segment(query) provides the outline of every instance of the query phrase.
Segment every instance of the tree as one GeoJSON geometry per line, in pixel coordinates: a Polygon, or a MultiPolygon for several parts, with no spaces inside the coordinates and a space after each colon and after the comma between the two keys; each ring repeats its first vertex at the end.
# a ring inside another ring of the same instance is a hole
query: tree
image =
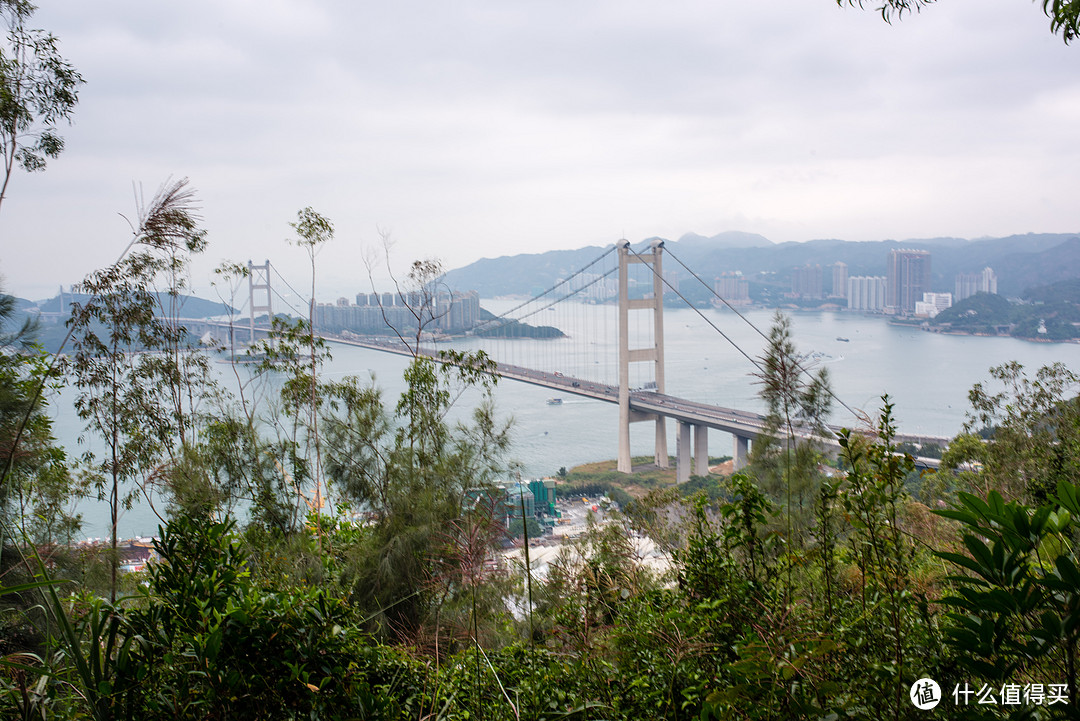
{"type": "Polygon", "coordinates": [[[290,224],[297,236],[294,242],[308,253],[311,269],[311,291],[309,309],[308,329],[310,358],[310,387],[309,427],[314,443],[314,509],[320,520],[322,502],[320,444],[318,424],[317,375],[317,356],[315,326],[316,271],[315,259],[320,247],[334,238],[334,228],[330,220],[319,214],[309,206],[299,211],[297,222],[290,224]]]}
{"type": "MultiPolygon", "coordinates": [[[[327,392],[318,378],[319,369],[330,356],[327,342],[315,335],[309,323],[302,319],[292,321],[279,317],[274,317],[267,338],[256,345],[256,354],[262,358],[258,366],[259,371],[273,373],[280,381],[279,402],[273,404],[258,418],[252,413],[246,414],[247,426],[241,430],[235,421],[226,421],[241,433],[244,452],[250,459],[242,472],[252,493],[252,518],[262,529],[279,538],[293,534],[303,517],[305,501],[315,511],[322,503],[321,490],[317,478],[321,477],[321,449],[318,412],[327,392]],[[273,429],[274,438],[267,440],[262,437],[259,426],[273,429]],[[276,469],[267,470],[258,457],[270,457],[276,469]],[[309,489],[314,493],[309,502],[303,492],[309,489]]],[[[227,477],[236,480],[236,472],[230,472],[227,477]]]]}
{"type": "MultiPolygon", "coordinates": [[[[1042,0],[1043,11],[1050,20],[1051,31],[1062,35],[1063,41],[1067,44],[1080,35],[1080,0],[1042,0]]],[[[882,5],[876,9],[886,22],[891,22],[893,18],[902,19],[904,15],[913,12],[919,12],[923,7],[931,5],[935,0],[882,0],[882,5]]],[[[837,5],[842,5],[864,7],[864,0],[837,0],[837,5]]]]}
{"type": "MultiPolygon", "coordinates": [[[[416,358],[421,353],[420,348],[425,330],[449,312],[449,306],[440,308],[439,296],[450,297],[449,289],[443,281],[444,272],[441,262],[435,259],[415,260],[411,265],[404,281],[399,281],[391,268],[390,259],[391,240],[388,233],[382,232],[383,249],[382,258],[386,265],[385,269],[395,287],[397,298],[397,307],[405,307],[412,318],[400,328],[392,323],[380,298],[379,305],[385,323],[416,358]]],[[[374,253],[369,253],[365,260],[373,293],[375,289],[374,274],[378,256],[374,253]]]]}
{"type": "Polygon", "coordinates": [[[52,433],[52,423],[37,386],[55,379],[40,349],[33,342],[35,326],[28,320],[16,330],[9,332],[4,328],[15,314],[14,298],[0,291],[0,458],[5,472],[0,487],[0,547],[4,546],[9,531],[17,530],[23,541],[38,544],[67,543],[80,527],[80,518],[68,507],[77,493],[77,484],[68,470],[65,453],[55,443],[52,433]]]}
{"type": "Polygon", "coordinates": [[[361,559],[352,583],[357,600],[366,605],[403,638],[413,636],[436,604],[430,586],[437,551],[445,546],[446,528],[465,516],[469,503],[490,494],[494,480],[508,471],[503,457],[509,445],[509,427],[496,422],[491,398],[494,364],[481,353],[471,356],[456,354],[444,358],[441,364],[425,356],[416,356],[405,372],[407,387],[391,414],[378,390],[350,378],[326,386],[327,400],[322,411],[327,475],[340,497],[354,507],[368,508],[375,520],[368,539],[371,548],[361,559]],[[468,386],[481,386],[485,397],[473,414],[472,423],[450,424],[446,417],[462,389],[468,386]]]}
{"type": "Polygon", "coordinates": [[[992,489],[997,491],[1008,501],[1016,500],[1039,505],[1051,498],[1060,481],[1074,479],[1080,469],[1080,378],[1059,362],[1040,368],[1033,378],[1029,378],[1022,365],[1014,361],[990,369],[990,374],[1003,388],[997,392],[981,383],[976,384],[969,393],[972,410],[965,425],[965,434],[954,440],[943,456],[942,469],[958,473],[957,477],[964,490],[977,491],[985,497],[992,489]],[[986,443],[977,434],[984,431],[990,436],[986,443]]]}
{"type": "Polygon", "coordinates": [[[44,170],[48,158],[56,158],[63,149],[65,143],[56,130],[58,122],[70,119],[78,97],[78,88],[84,81],[74,67],[59,54],[57,38],[42,30],[29,28],[28,24],[36,7],[26,0],[0,0],[0,15],[7,27],[7,33],[0,47],[0,153],[3,157],[4,173],[0,189],[0,206],[4,200],[10,180],[16,166],[30,172],[44,170]]]}
{"type": "Polygon", "coordinates": [[[109,501],[111,521],[112,571],[112,600],[115,600],[117,567],[117,526],[120,507],[130,508],[141,489],[132,486],[137,479],[168,478],[170,467],[180,456],[190,430],[194,428],[193,409],[208,386],[206,363],[190,363],[191,354],[179,350],[187,330],[175,323],[176,316],[162,310],[153,285],[162,274],[169,280],[168,297],[177,298],[176,282],[188,255],[205,249],[205,234],[198,227],[191,191],[182,180],[162,188],[148,207],[142,209],[129,246],[119,262],[89,276],[80,286],[90,299],[74,305],[70,323],[74,349],[68,366],[79,394],[75,406],[79,417],[87,423],[87,430],[101,437],[107,449],[102,459],[89,450],[84,456],[97,483],[100,496],[109,501]]]}
{"type": "MultiPolygon", "coordinates": [[[[956,593],[941,600],[951,610],[947,641],[957,652],[957,659],[965,671],[996,686],[1031,677],[1033,668],[1046,677],[1064,681],[1069,706],[1074,709],[1078,699],[1076,684],[1080,663],[1080,575],[1078,564],[1076,520],[1080,514],[1080,488],[1063,479],[1043,503],[1036,507],[1005,499],[994,490],[984,499],[961,492],[953,508],[934,512],[959,522],[965,554],[943,551],[935,554],[957,566],[964,573],[951,576],[956,593]]],[[[1075,711],[1064,716],[1075,718],[1075,711]]]]}
{"type": "Polygon", "coordinates": [[[765,490],[777,498],[784,496],[786,515],[786,541],[792,551],[800,546],[811,521],[806,510],[817,500],[820,484],[816,468],[820,457],[821,439],[832,436],[825,424],[833,401],[827,371],[823,368],[811,375],[804,366],[792,339],[791,320],[777,311],[769,337],[768,347],[759,364],[759,396],[768,404],[764,432],[754,444],[753,463],[765,490]]]}

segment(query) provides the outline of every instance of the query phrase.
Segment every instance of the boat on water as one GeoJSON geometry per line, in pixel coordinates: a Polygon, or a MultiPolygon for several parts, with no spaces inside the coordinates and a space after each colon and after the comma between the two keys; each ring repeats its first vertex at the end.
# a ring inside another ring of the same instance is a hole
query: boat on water
{"type": "Polygon", "coordinates": [[[255,365],[263,363],[265,360],[265,356],[249,356],[246,355],[233,358],[218,358],[217,362],[222,364],[245,365],[255,365]]]}
{"type": "Polygon", "coordinates": [[[253,365],[265,363],[267,361],[267,357],[265,353],[249,349],[238,349],[230,353],[227,348],[218,348],[216,362],[221,363],[239,365],[253,365]]]}
{"type": "Polygon", "coordinates": [[[563,403],[562,399],[557,397],[552,397],[554,398],[550,398],[546,401],[548,405],[560,405],[563,403]]]}
{"type": "Polygon", "coordinates": [[[849,342],[849,339],[844,337],[837,337],[836,340],[842,342],[849,342]]]}

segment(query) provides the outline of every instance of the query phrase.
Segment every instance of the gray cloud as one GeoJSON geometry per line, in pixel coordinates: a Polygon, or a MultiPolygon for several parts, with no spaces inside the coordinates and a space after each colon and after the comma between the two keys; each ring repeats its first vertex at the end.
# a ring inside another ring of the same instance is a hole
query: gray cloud
{"type": "Polygon", "coordinates": [[[37,15],[88,79],[65,152],[44,174],[16,177],[0,218],[0,268],[12,289],[39,295],[111,259],[128,237],[119,212],[130,213],[132,180],[154,187],[168,176],[188,175],[201,195],[212,248],[196,275],[223,257],[295,260],[282,242],[296,209],[311,204],[337,222],[339,241],[323,255],[328,296],[363,284],[359,247],[377,242],[379,227],[393,230],[402,260],[435,254],[454,266],[487,255],[610,242],[618,238],[742,229],[783,241],[827,236],[855,239],[1074,230],[1080,124],[1080,54],[1049,34],[1046,20],[1031,3],[946,0],[889,27],[870,11],[841,9],[829,0],[639,2],[525,2],[408,0],[398,3],[203,0],[169,5],[123,0],[63,1],[44,6],[37,15]]]}

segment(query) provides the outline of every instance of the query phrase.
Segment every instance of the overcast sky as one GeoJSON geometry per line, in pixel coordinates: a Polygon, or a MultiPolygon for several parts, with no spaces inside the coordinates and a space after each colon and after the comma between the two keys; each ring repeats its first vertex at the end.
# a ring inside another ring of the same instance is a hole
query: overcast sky
{"type": "Polygon", "coordinates": [[[41,174],[16,174],[0,214],[0,270],[9,293],[39,299],[114,260],[128,240],[135,182],[149,195],[167,178],[188,177],[198,192],[211,245],[192,276],[201,289],[220,260],[269,260],[303,283],[305,257],[285,242],[298,209],[310,205],[336,223],[337,238],[319,257],[320,301],[367,288],[362,249],[379,247],[380,229],[392,234],[396,263],[436,256],[449,268],[493,256],[695,233],[757,232],[776,242],[829,238],[868,240],[1080,231],[1080,46],[1068,47],[1051,34],[1039,3],[1028,0],[947,0],[888,26],[873,10],[839,9],[833,0],[595,0],[396,0],[184,0],[40,0],[35,23],[53,32],[86,80],[64,153],[41,174]]]}

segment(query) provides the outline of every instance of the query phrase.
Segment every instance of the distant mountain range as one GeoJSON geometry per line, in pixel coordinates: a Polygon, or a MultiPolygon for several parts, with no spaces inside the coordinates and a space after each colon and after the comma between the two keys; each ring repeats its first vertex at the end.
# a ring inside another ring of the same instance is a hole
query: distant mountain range
{"type": "MultiPolygon", "coordinates": [[[[226,304],[189,295],[179,295],[178,299],[179,315],[186,318],[203,318],[226,315],[234,311],[226,304]]],[[[90,299],[90,295],[74,293],[65,293],[43,301],[33,302],[22,299],[16,299],[18,309],[30,312],[57,313],[69,307],[73,303],[84,303],[90,299]]],[[[170,300],[167,294],[155,293],[159,306],[166,307],[170,304],[170,300]]]]}
{"type": "MultiPolygon", "coordinates": [[[[27,316],[38,319],[40,323],[35,338],[48,352],[58,352],[67,333],[66,319],[70,316],[71,303],[85,303],[89,298],[89,295],[65,293],[46,300],[35,302],[19,298],[15,299],[16,313],[11,326],[0,329],[0,332],[9,332],[20,326],[27,316]]],[[[181,295],[179,299],[179,315],[184,318],[205,318],[230,314],[229,305],[189,295],[181,295]]],[[[168,298],[159,298],[159,302],[168,305],[168,298]]]]}
{"type": "MultiPolygon", "coordinates": [[[[953,292],[956,274],[976,272],[989,265],[997,274],[999,294],[1019,297],[1029,289],[1080,277],[1080,234],[1031,234],[979,239],[944,238],[858,242],[829,239],[775,244],[759,234],[728,232],[709,237],[688,232],[676,241],[665,240],[665,247],[710,284],[722,272],[740,271],[750,279],[765,277],[780,285],[787,283],[793,269],[810,264],[826,267],[840,261],[848,265],[848,276],[885,275],[889,251],[902,248],[925,249],[931,252],[932,284],[934,291],[953,292]]],[[[606,248],[591,246],[586,248],[483,259],[447,273],[446,282],[452,289],[477,290],[482,297],[529,295],[542,291],[597,257],[606,248]]],[[[664,270],[677,270],[681,279],[688,276],[675,262],[667,261],[664,270]]],[[[633,244],[638,249],[653,239],[633,244]]]]}

